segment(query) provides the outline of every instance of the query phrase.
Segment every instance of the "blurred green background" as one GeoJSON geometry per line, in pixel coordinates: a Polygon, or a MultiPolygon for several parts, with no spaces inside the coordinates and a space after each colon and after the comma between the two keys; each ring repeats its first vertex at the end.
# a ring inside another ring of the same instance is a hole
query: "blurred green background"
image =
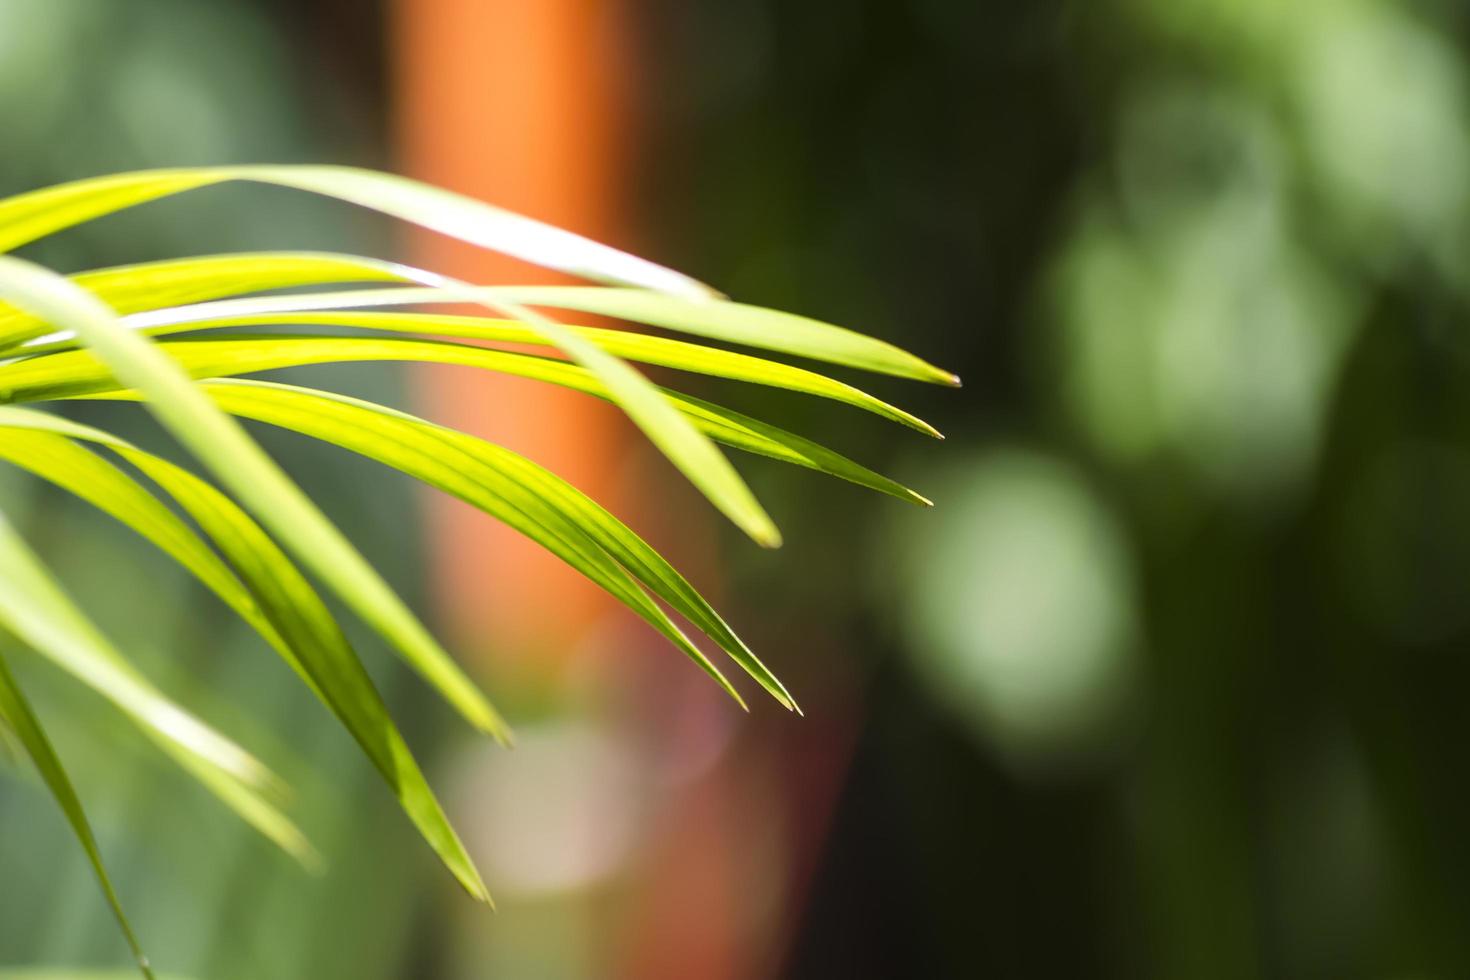
{"type": "MultiPolygon", "coordinates": [[[[937,502],[926,512],[758,460],[738,461],[787,533],[783,551],[761,554],[670,487],[655,531],[806,705],[804,720],[762,704],[747,718],[684,690],[682,668],[621,617],[594,644],[632,652],[530,692],[490,687],[525,735],[512,757],[475,745],[363,635],[356,637],[480,857],[503,910],[492,917],[457,895],[342,734],[270,653],[200,590],[120,528],[10,471],[0,472],[0,500],[104,626],[166,685],[276,764],[299,790],[295,810],[330,869],[310,877],[153,760],[89,698],[42,669],[24,670],[74,772],[143,939],[162,969],[197,978],[881,977],[1470,977],[1470,858],[1464,697],[1470,658],[1470,8],[1444,0],[811,0],[584,5],[619,21],[627,48],[630,246],[718,285],[737,299],[794,310],[891,339],[964,376],[960,392],[871,383],[948,434],[939,446],[785,393],[740,392],[729,401],[908,481],[937,502]]],[[[217,162],[322,160],[394,167],[394,34],[431,4],[304,0],[0,0],[0,194],[111,170],[217,162]]],[[[315,247],[397,255],[393,230],[347,209],[262,190],[218,190],[112,217],[26,250],[61,270],[225,249],[315,247]]],[[[0,771],[0,964],[117,965],[124,954],[80,853],[22,767],[0,771]]],[[[406,595],[431,608],[418,493],[358,460],[259,434],[406,595]]],[[[400,372],[356,365],[317,373],[333,387],[406,402],[400,372]]],[[[131,436],[165,446],[139,414],[131,436]]]]}

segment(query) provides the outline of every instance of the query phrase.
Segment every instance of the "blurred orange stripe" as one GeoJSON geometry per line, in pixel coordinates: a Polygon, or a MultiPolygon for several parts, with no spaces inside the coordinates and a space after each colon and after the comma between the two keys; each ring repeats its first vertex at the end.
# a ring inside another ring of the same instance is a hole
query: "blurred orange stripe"
{"type": "MultiPolygon", "coordinates": [[[[397,0],[392,27],[397,63],[396,129],[404,172],[601,239],[617,241],[618,202],[625,160],[619,121],[624,115],[618,7],[584,0],[397,0]]],[[[451,501],[439,500],[430,514],[435,595],[451,635],[461,644],[495,642],[494,661],[501,667],[530,651],[536,655],[513,665],[518,670],[554,669],[555,653],[572,649],[609,600],[556,560],[496,523],[451,501]]],[[[609,505],[629,429],[615,414],[593,400],[541,386],[467,371],[434,367],[419,370],[415,394],[429,416],[524,452],[609,505]]],[[[436,270],[479,281],[555,281],[552,274],[433,235],[420,233],[412,242],[413,261],[436,270]]]]}
{"type": "MultiPolygon", "coordinates": [[[[592,0],[395,0],[392,33],[398,69],[396,127],[404,172],[627,248],[618,203],[628,164],[628,97],[622,35],[631,7],[592,0]]],[[[483,516],[441,499],[430,510],[435,596],[461,650],[481,649],[484,667],[522,681],[548,678],[587,638],[588,629],[612,603],[555,560],[483,516]]],[[[604,975],[733,978],[751,975],[761,949],[739,950],[737,859],[727,845],[733,829],[724,814],[739,783],[717,770],[695,792],[674,794],[650,819],[655,825],[683,829],[628,875],[638,884],[629,906],[599,925],[622,933],[593,939],[610,952],[604,975]]],[[[627,512],[617,499],[634,430],[601,403],[518,381],[430,367],[417,374],[417,397],[431,417],[506,444],[550,467],[615,510],[627,512]]],[[[423,233],[413,238],[413,260],[433,269],[480,281],[553,281],[551,275],[423,233]]],[[[662,526],[687,561],[701,536],[684,506],[698,497],[687,489],[659,497],[668,510],[643,523],[662,526]]],[[[754,813],[767,816],[775,804],[766,800],[754,813]]],[[[702,705],[713,696],[703,688],[693,701],[702,705]]]]}

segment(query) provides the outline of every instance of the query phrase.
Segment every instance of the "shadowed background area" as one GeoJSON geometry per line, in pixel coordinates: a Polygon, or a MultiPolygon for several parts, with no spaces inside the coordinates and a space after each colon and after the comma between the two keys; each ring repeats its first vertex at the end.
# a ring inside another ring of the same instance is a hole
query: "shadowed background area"
{"type": "MultiPolygon", "coordinates": [[[[361,629],[353,634],[498,898],[493,916],[455,891],[333,720],[226,610],[120,527],[10,469],[0,470],[0,501],[100,623],[168,688],[271,762],[298,790],[293,811],[328,861],[325,875],[309,876],[164,767],[67,681],[16,656],[89,805],[124,900],[161,969],[194,978],[1131,977],[1461,977],[1470,973],[1470,864],[1463,700],[1470,660],[1470,16],[1445,0],[865,0],[608,0],[0,0],[0,195],[116,169],[252,161],[332,161],[393,169],[525,211],[689,272],[743,301],[797,311],[894,341],[964,377],[961,391],[861,380],[946,433],[944,445],[796,394],[684,382],[906,481],[937,502],[929,511],[750,456],[735,460],[785,531],[786,547],[765,553],[731,530],[608,406],[458,369],[354,365],[302,370],[315,383],[417,409],[525,452],[600,499],[675,561],[797,695],[804,719],[759,700],[746,717],[635,619],[488,519],[355,458],[264,429],[256,434],[430,620],[509,714],[522,739],[514,753],[476,742],[361,629]]],[[[224,250],[320,247],[395,258],[482,281],[532,280],[526,268],[283,190],[208,189],[80,227],[25,250],[61,270],[224,250]]],[[[105,967],[126,961],[86,864],[23,764],[0,754],[0,977],[10,964],[105,967]]],[[[125,434],[168,447],[140,412],[125,434]]]]}

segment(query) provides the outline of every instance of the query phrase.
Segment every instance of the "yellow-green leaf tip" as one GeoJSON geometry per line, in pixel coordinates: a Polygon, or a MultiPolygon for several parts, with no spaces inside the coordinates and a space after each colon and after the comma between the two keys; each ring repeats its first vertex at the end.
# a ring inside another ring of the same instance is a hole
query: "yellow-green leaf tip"
{"type": "Polygon", "coordinates": [[[747,522],[744,528],[749,536],[759,545],[764,548],[775,549],[781,547],[783,543],[783,538],[778,528],[767,519],[758,521],[752,520],[747,522]]]}

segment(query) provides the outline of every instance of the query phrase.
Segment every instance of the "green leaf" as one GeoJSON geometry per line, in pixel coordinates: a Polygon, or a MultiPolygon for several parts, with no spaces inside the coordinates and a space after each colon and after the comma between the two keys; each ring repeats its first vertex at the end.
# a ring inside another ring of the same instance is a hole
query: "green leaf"
{"type": "Polygon", "coordinates": [[[0,406],[0,456],[76,494],[129,526],[182,564],[261,633],[343,723],[381,773],[424,838],[472,895],[489,900],[483,883],[404,742],[372,682],[325,605],[287,557],[251,519],[223,494],[183,469],[98,430],[30,410],[0,406]],[[134,480],[96,455],[69,441],[75,437],[107,446],[144,472],[175,499],[213,539],[248,583],[248,589],[195,533],[134,480]]]}
{"type": "Polygon", "coordinates": [[[243,749],[173,703],[144,680],[77,609],[7,521],[0,517],[0,606],[0,623],[29,645],[105,697],[149,731],[253,787],[264,788],[274,783],[264,766],[243,749]]]}
{"type": "Polygon", "coordinates": [[[508,286],[496,288],[504,299],[528,305],[591,313],[838,364],[862,370],[951,386],[960,384],[958,377],[891,344],[851,330],[792,313],[728,301],[693,302],[686,298],[637,290],[593,287],[508,286]]]}
{"type": "MultiPolygon", "coordinates": [[[[577,521],[605,550],[656,595],[699,628],[784,706],[797,712],[801,710],[789,692],[686,579],[639,536],[591,498],[555,474],[524,457],[467,434],[436,426],[443,436],[479,460],[503,470],[509,478],[519,480],[547,502],[562,509],[570,519],[577,521]]],[[[249,382],[216,382],[217,387],[249,384],[249,382]]],[[[381,406],[368,406],[382,412],[393,412],[381,406]]],[[[433,426],[426,421],[414,419],[421,424],[433,426]]]]}
{"type": "Polygon", "coordinates": [[[133,529],[171,556],[268,638],[278,640],[252,597],[215,553],[184,523],[125,472],[71,441],[64,433],[85,428],[62,422],[50,431],[43,431],[40,423],[54,417],[21,408],[0,407],[0,426],[7,430],[0,439],[0,457],[74,494],[133,529]],[[18,429],[8,420],[20,414],[37,419],[36,423],[18,429]]]}
{"type": "Polygon", "coordinates": [[[402,177],[349,167],[261,165],[144,171],[103,176],[58,185],[0,200],[0,252],[6,252],[56,231],[150,201],[202,187],[232,181],[250,181],[294,188],[354,203],[476,245],[585,278],[647,288],[697,298],[715,295],[713,290],[681,274],[574,234],[471,198],[402,177]]]}
{"type": "MultiPolygon", "coordinates": [[[[367,281],[431,281],[427,274],[390,262],[328,253],[247,253],[158,261],[93,270],[69,277],[73,282],[95,294],[117,313],[131,313],[275,288],[367,281]]],[[[8,304],[0,304],[0,349],[44,334],[49,328],[41,318],[8,304]]]]}
{"type": "MultiPolygon", "coordinates": [[[[594,279],[655,289],[700,300],[711,298],[713,291],[688,277],[576,235],[472,199],[400,177],[352,168],[317,166],[252,166],[135,173],[77,182],[0,201],[0,252],[80,221],[172,193],[229,180],[246,180],[291,187],[341,199],[543,266],[594,279]]],[[[469,299],[520,319],[602,380],[610,396],[652,441],[716,507],[760,545],[774,548],[781,542],[778,530],[724,455],[679,413],[633,368],[552,320],[505,299],[469,299]]],[[[443,284],[458,287],[467,285],[444,277],[443,284]]]]}
{"type": "Polygon", "coordinates": [[[495,710],[410,611],[347,540],[244,431],[205,396],[182,369],[150,341],[122,327],[110,310],[93,296],[62,277],[22,260],[0,255],[0,296],[60,327],[75,330],[123,382],[145,394],[150,410],[266,525],[361,616],[392,641],[405,658],[475,725],[505,741],[510,731],[495,710]]]}
{"type": "Polygon", "coordinates": [[[262,314],[441,303],[470,303],[550,307],[608,316],[695,335],[815,359],[861,370],[947,385],[959,385],[959,378],[889,343],[843,328],[782,311],[712,299],[695,301],[645,290],[570,286],[476,286],[456,285],[357,290],[223,300],[135,315],[129,323],[138,328],[262,314]]]}
{"type": "Polygon", "coordinates": [[[0,252],[6,252],[58,230],[120,210],[172,194],[218,182],[217,178],[197,172],[191,177],[180,171],[159,171],[112,175],[51,186],[0,200],[0,252]]]}
{"type": "MultiPolygon", "coordinates": [[[[855,387],[811,371],[767,359],[691,343],[626,331],[584,327],[568,328],[609,353],[630,360],[703,375],[786,389],[844,403],[873,413],[938,439],[943,437],[926,422],[855,387]]],[[[325,313],[281,313],[183,321],[140,331],[154,337],[189,330],[285,325],[350,327],[390,332],[422,334],[471,340],[545,345],[545,339],[516,321],[484,317],[417,313],[340,311],[325,313]]],[[[42,346],[24,348],[25,353],[33,355],[73,349],[76,343],[63,340],[42,346]]]]}
{"type": "Polygon", "coordinates": [[[513,315],[527,323],[595,376],[605,391],[605,397],[622,408],[647,437],[711,503],[758,544],[769,549],[781,546],[779,530],[730,463],[709,438],[686,418],[663,392],[623,361],[561,325],[527,309],[504,301],[480,303],[513,315]]]}
{"type": "Polygon", "coordinates": [[[359,453],[400,470],[484,510],[537,541],[612,594],[672,641],[744,706],[728,682],[627,576],[631,576],[700,628],[786,707],[796,707],[788,692],[686,580],[636,534],[572,486],[524,457],[479,439],[379,405],[329,393],[263,382],[218,382],[204,386],[219,405],[232,414],[280,426],[359,453]]]}
{"type": "Polygon", "coordinates": [[[9,523],[0,515],[0,624],[29,646],[108,699],[134,721],[147,736],[248,821],[295,856],[309,863],[312,851],[295,827],[260,795],[261,791],[280,795],[281,782],[246,751],[172,702],[146,681],[73,604],[9,523]]]}
{"type": "MultiPolygon", "coordinates": [[[[196,378],[217,378],[294,366],[364,360],[415,361],[463,365],[547,382],[610,400],[599,380],[584,368],[560,360],[458,344],[390,338],[271,336],[243,339],[218,338],[194,341],[167,341],[156,345],[196,378]]],[[[661,388],[661,394],[698,429],[712,439],[740,449],[823,472],[919,505],[930,505],[925,497],[816,443],[763,422],[703,400],[661,388]]],[[[0,403],[76,397],[132,397],[118,392],[123,384],[89,351],[70,351],[0,366],[0,403]]]]}
{"type": "Polygon", "coordinates": [[[10,671],[4,658],[0,656],[0,714],[14,731],[66,818],[83,849],[142,975],[152,980],[154,974],[120,902],[103,862],[96,840],[82,805],[62,764],[37,718],[10,671]]]}
{"type": "Polygon", "coordinates": [[[324,866],[322,857],[296,825],[260,794],[216,768],[205,764],[168,743],[159,743],[160,748],[173,757],[174,761],[246,823],[260,833],[311,873],[320,873],[324,866]]]}

